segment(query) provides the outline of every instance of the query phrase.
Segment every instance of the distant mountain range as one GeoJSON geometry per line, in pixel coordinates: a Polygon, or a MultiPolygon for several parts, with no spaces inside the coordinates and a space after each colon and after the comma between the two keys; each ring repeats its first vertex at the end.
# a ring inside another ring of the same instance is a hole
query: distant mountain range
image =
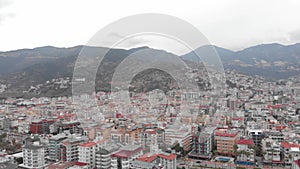
{"type": "MultiPolygon", "coordinates": [[[[45,82],[55,78],[66,77],[71,77],[76,59],[83,46],[77,46],[69,48],[59,48],[48,46],[31,49],[23,49],[5,52],[0,52],[0,84],[9,84],[8,89],[4,95],[10,95],[10,93],[18,93],[35,85],[45,83],[45,82]]],[[[245,74],[262,76],[268,79],[283,79],[300,74],[300,44],[296,44],[287,46],[279,44],[263,44],[261,45],[253,46],[240,51],[233,51],[215,46],[214,46],[220,57],[225,69],[232,69],[245,74]]],[[[119,49],[113,49],[108,53],[98,71],[97,78],[98,80],[96,88],[101,90],[110,88],[105,83],[107,80],[109,83],[113,73],[118,64],[130,54],[145,47],[127,50],[119,49]]],[[[180,57],[184,60],[196,60],[195,54],[191,52],[180,57]]],[[[205,56],[207,49],[213,46],[202,46],[195,50],[205,56]]],[[[104,51],[105,48],[94,48],[94,52],[99,52],[104,51]]],[[[151,49],[161,55],[166,51],[151,49]]]]}
{"type": "MultiPolygon", "coordinates": [[[[225,69],[230,69],[235,70],[242,73],[250,75],[258,75],[266,78],[275,80],[280,79],[286,79],[291,76],[300,75],[300,43],[286,46],[280,44],[275,43],[271,44],[264,44],[251,47],[245,49],[240,51],[235,52],[230,50],[214,46],[219,55],[225,69]]],[[[185,59],[192,60],[196,60],[195,54],[192,52],[181,57],[185,59]]],[[[196,49],[199,53],[205,54],[207,48],[212,46],[204,46],[196,49]]]]}

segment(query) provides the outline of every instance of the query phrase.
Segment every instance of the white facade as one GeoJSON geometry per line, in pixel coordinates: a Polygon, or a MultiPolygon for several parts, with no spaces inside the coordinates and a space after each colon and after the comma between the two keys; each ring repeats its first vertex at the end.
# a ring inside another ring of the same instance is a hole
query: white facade
{"type": "Polygon", "coordinates": [[[96,164],[95,160],[96,154],[96,143],[92,142],[87,142],[89,143],[85,143],[79,146],[79,160],[77,161],[81,162],[86,163],[88,164],[88,168],[90,169],[95,168],[96,164]]]}
{"type": "Polygon", "coordinates": [[[281,147],[279,143],[278,142],[273,140],[269,138],[267,138],[262,140],[262,150],[264,155],[263,156],[265,162],[267,162],[280,161],[281,159],[280,154],[281,150],[280,146],[281,147]]]}
{"type": "Polygon", "coordinates": [[[41,169],[45,167],[45,150],[43,146],[39,145],[39,143],[37,142],[33,142],[35,143],[29,145],[25,145],[23,148],[23,164],[20,165],[21,167],[26,168],[30,168],[41,169]]]}

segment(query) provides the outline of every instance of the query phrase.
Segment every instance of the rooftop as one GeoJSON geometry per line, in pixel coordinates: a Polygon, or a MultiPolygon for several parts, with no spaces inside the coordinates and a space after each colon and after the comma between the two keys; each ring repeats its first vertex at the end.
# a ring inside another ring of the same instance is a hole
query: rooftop
{"type": "Polygon", "coordinates": [[[238,140],[237,144],[244,145],[254,145],[254,144],[253,140],[241,139],[242,140],[238,140]]]}
{"type": "Polygon", "coordinates": [[[151,162],[158,158],[158,157],[163,158],[168,160],[172,160],[176,159],[177,156],[174,154],[154,154],[150,156],[147,155],[149,154],[145,154],[145,155],[137,159],[137,160],[145,162],[151,162]]]}
{"type": "Polygon", "coordinates": [[[130,157],[135,154],[143,150],[143,149],[144,148],[140,147],[134,150],[124,150],[124,149],[117,152],[111,155],[114,157],[125,158],[126,158],[130,157]]]}

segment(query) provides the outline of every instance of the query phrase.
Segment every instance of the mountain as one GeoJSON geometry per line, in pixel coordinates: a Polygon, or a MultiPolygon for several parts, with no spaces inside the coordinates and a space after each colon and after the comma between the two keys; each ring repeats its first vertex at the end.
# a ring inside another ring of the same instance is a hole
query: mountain
{"type": "MultiPolygon", "coordinates": [[[[250,75],[257,75],[262,76],[268,79],[285,79],[291,76],[300,75],[300,68],[299,70],[300,63],[300,43],[292,45],[287,45],[287,46],[275,43],[271,44],[263,44],[247,48],[243,50],[234,52],[234,51],[229,50],[215,46],[204,46],[197,48],[197,52],[205,54],[208,48],[214,47],[218,53],[225,69],[232,69],[237,71],[243,73],[250,75]]],[[[195,58],[195,53],[191,52],[181,57],[188,60],[195,58]]]]}
{"type": "MultiPolygon", "coordinates": [[[[26,49],[4,52],[0,52],[0,96],[19,96],[34,95],[39,96],[43,95],[47,96],[68,95],[70,92],[70,82],[73,75],[73,71],[77,56],[84,46],[78,46],[67,48],[59,48],[48,46],[31,49],[26,49]],[[69,81],[68,85],[62,84],[63,81],[69,81]],[[5,91],[1,93],[2,87],[5,91]]],[[[240,51],[234,51],[219,47],[209,45],[200,47],[195,50],[202,55],[209,56],[211,51],[216,51],[219,55],[225,69],[232,69],[245,74],[262,76],[269,79],[283,79],[300,74],[300,44],[289,45],[287,46],[279,44],[260,44],[262,45],[253,46],[240,51]]],[[[112,49],[108,52],[100,66],[97,73],[96,84],[96,90],[110,91],[110,87],[109,83],[117,66],[129,55],[137,51],[144,49],[149,49],[155,55],[161,56],[171,54],[162,50],[158,50],[145,47],[141,47],[128,50],[120,49],[112,49]]],[[[148,83],[160,75],[169,76],[158,70],[151,70],[140,73],[146,77],[148,83]]],[[[89,51],[89,56],[96,57],[100,53],[104,52],[107,48],[99,47],[86,47],[89,51]]],[[[197,60],[194,51],[179,57],[187,62],[190,60],[197,60]]],[[[146,90],[157,87],[150,84],[145,84],[146,80],[137,80],[138,84],[146,86],[146,90]]],[[[164,90],[168,88],[168,84],[162,83],[157,82],[159,87],[164,90]]],[[[168,83],[173,83],[171,77],[168,77],[168,83]]]]}
{"type": "MultiPolygon", "coordinates": [[[[5,64],[10,57],[13,62],[9,62],[11,67],[9,71],[0,71],[0,88],[2,83],[3,84],[7,85],[6,90],[0,94],[3,97],[22,97],[45,96],[53,96],[70,95],[71,91],[71,80],[73,76],[73,71],[75,63],[80,51],[82,50],[83,46],[75,46],[77,47],[69,48],[41,47],[41,48],[19,50],[10,52],[4,52],[0,53],[0,57],[6,60],[1,64],[5,64]],[[66,88],[60,83],[65,80],[69,81],[66,88]],[[31,58],[37,58],[36,60],[32,60],[31,58]]],[[[147,47],[139,47],[128,50],[120,49],[111,49],[106,54],[98,69],[96,79],[96,91],[110,91],[110,84],[115,70],[120,63],[129,55],[140,50],[149,49],[153,55],[161,56],[167,54],[167,52],[160,50],[151,49],[147,47]]],[[[95,59],[101,54],[103,54],[108,48],[98,47],[85,47],[85,49],[88,53],[87,60],[90,58],[95,59]]],[[[171,77],[158,70],[149,70],[151,71],[141,72],[148,80],[162,75],[168,78],[168,82],[172,82],[171,77]]],[[[137,79],[140,85],[146,85],[146,88],[154,88],[149,84],[144,84],[144,81],[140,82],[141,80],[137,79]]],[[[165,84],[157,84],[161,89],[165,89],[169,86],[165,84]]]]}

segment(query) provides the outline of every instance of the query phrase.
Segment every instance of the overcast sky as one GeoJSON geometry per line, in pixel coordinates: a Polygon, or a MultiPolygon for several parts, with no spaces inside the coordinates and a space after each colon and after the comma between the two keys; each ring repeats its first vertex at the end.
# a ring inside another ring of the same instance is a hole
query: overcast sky
{"type": "Polygon", "coordinates": [[[199,29],[208,39],[212,44],[234,50],[239,50],[254,45],[265,43],[274,43],[291,44],[300,42],[300,0],[208,0],[204,1],[196,0],[192,1],[184,0],[180,1],[154,0],[149,1],[137,0],[108,0],[104,1],[100,0],[7,0],[0,0],[0,51],[5,51],[24,48],[31,48],[48,45],[60,47],[67,47],[79,45],[83,45],[99,30],[106,25],[125,16],[142,13],[160,13],[172,15],[188,21],[199,29]]]}

